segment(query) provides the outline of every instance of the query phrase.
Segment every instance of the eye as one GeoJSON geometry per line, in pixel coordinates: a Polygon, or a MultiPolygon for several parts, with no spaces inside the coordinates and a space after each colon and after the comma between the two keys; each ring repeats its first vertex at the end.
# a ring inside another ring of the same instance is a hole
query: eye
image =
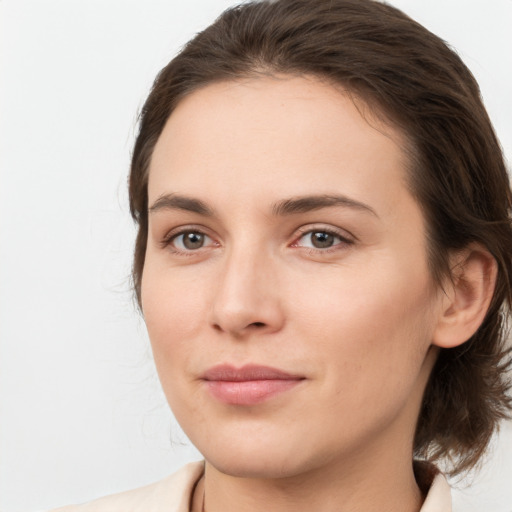
{"type": "Polygon", "coordinates": [[[316,229],[318,230],[310,230],[304,233],[293,245],[312,249],[327,249],[344,244],[348,245],[353,243],[351,240],[333,231],[316,229]]]}
{"type": "Polygon", "coordinates": [[[203,233],[196,231],[187,231],[179,234],[175,235],[169,240],[169,244],[179,251],[187,252],[197,250],[202,248],[213,244],[213,240],[208,236],[203,233]]]}
{"type": "Polygon", "coordinates": [[[306,243],[310,244],[311,247],[322,249],[324,248],[328,248],[334,245],[336,239],[335,235],[327,232],[318,231],[309,233],[301,238],[301,240],[304,239],[306,243]]]}

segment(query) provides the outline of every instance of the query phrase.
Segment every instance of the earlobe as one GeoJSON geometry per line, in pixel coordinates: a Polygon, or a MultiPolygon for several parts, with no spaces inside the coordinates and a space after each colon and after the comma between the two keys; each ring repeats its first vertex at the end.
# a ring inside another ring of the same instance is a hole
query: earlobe
{"type": "Polygon", "coordinates": [[[452,257],[451,267],[452,277],[447,283],[437,325],[433,337],[433,344],[442,348],[452,348],[462,344],[470,338],[478,330],[484,319],[490,304],[495,288],[497,272],[497,264],[494,258],[486,248],[476,244],[472,244],[462,251],[457,252],[452,257]]]}

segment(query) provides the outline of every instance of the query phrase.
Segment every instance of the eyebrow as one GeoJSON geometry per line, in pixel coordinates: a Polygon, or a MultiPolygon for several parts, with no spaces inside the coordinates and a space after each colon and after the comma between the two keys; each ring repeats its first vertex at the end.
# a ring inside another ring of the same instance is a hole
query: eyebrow
{"type": "MultiPolygon", "coordinates": [[[[272,207],[272,214],[275,216],[285,216],[304,213],[321,209],[326,208],[339,206],[359,210],[370,213],[378,218],[376,211],[368,205],[361,202],[342,195],[309,195],[286,199],[275,203],[272,207]]],[[[207,205],[204,201],[187,196],[172,193],[160,196],[148,209],[148,213],[153,213],[163,210],[181,210],[196,213],[204,216],[211,217],[215,215],[214,210],[207,205]]]]}
{"type": "Polygon", "coordinates": [[[187,211],[210,217],[214,215],[213,210],[203,201],[191,197],[174,194],[166,194],[159,197],[148,209],[148,213],[154,213],[161,210],[180,210],[187,211]]]}
{"type": "Polygon", "coordinates": [[[310,196],[303,196],[284,200],[277,203],[273,206],[272,211],[274,215],[279,216],[291,215],[295,214],[304,213],[324,208],[339,206],[364,211],[370,213],[378,218],[376,211],[368,205],[359,201],[350,198],[342,195],[312,195],[310,196]]]}

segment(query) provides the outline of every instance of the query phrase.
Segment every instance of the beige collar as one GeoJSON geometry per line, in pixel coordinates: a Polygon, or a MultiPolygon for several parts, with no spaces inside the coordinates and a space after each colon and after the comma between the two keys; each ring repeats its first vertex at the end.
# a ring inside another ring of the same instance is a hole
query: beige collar
{"type": "MultiPolygon", "coordinates": [[[[71,506],[58,509],[52,512],[160,512],[164,510],[168,512],[189,512],[194,488],[204,472],[204,462],[200,461],[188,464],[172,475],[156,483],[140,488],[108,496],[80,505],[71,506]]],[[[420,512],[452,512],[451,502],[450,487],[441,472],[434,475],[432,468],[427,468],[428,472],[422,474],[432,475],[430,488],[420,512]]],[[[430,483],[423,480],[426,486],[430,483]]]]}

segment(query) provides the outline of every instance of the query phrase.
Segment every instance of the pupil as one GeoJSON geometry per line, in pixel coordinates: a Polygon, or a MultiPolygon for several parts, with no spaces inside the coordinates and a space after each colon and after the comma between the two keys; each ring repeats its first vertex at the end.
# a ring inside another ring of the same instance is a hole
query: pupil
{"type": "Polygon", "coordinates": [[[312,243],[314,247],[319,248],[325,248],[330,247],[333,245],[334,239],[333,235],[323,232],[314,232],[313,235],[312,243]]]}
{"type": "Polygon", "coordinates": [[[199,233],[188,233],[184,235],[183,242],[184,246],[188,249],[196,249],[201,248],[204,242],[204,235],[203,235],[199,233]]]}

